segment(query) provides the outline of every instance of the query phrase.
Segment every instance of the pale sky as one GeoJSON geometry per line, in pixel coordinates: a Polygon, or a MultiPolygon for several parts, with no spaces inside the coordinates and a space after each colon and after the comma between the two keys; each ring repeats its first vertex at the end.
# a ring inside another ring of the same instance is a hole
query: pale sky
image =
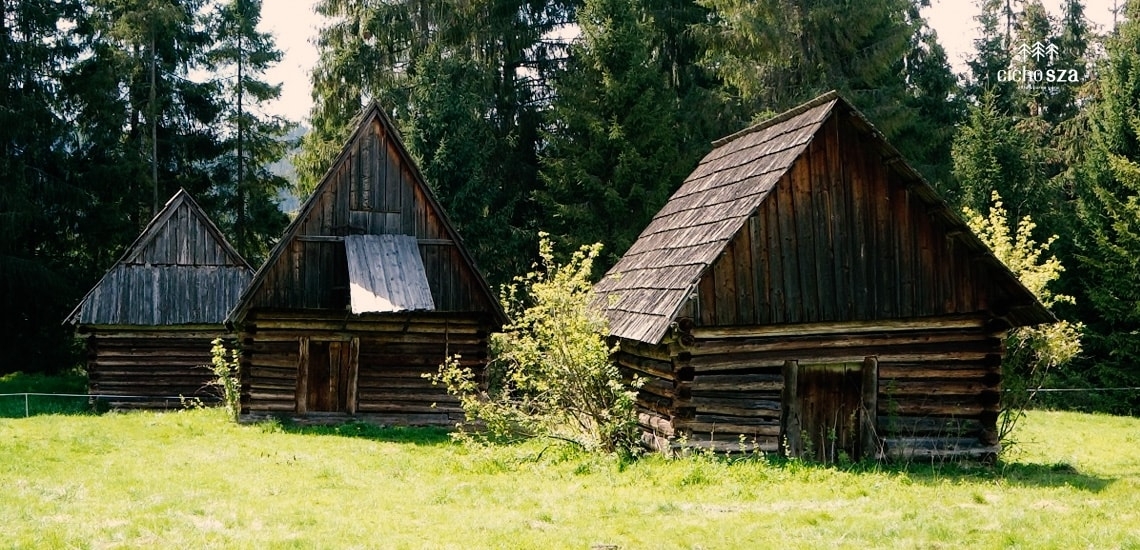
{"type": "MultiPolygon", "coordinates": [[[[263,8],[261,29],[270,31],[276,36],[278,46],[284,53],[284,59],[280,65],[267,73],[267,81],[283,83],[282,98],[269,108],[270,112],[282,115],[296,121],[307,119],[312,102],[310,92],[309,73],[317,60],[317,53],[312,41],[320,25],[320,20],[312,11],[313,0],[263,0],[263,8]]],[[[932,5],[923,14],[935,29],[957,72],[965,71],[965,61],[972,51],[972,41],[978,32],[975,20],[978,10],[973,0],[932,0],[932,5]]],[[[1086,0],[1086,15],[1103,30],[1112,26],[1112,10],[1115,3],[1123,4],[1123,0],[1086,0]]],[[[1062,0],[1042,0],[1045,6],[1053,16],[1059,16],[1062,0]]]]}

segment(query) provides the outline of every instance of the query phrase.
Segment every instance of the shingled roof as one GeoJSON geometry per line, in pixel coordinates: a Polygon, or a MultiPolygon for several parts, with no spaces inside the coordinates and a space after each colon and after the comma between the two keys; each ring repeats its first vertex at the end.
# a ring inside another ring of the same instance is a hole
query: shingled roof
{"type": "Polygon", "coordinates": [[[180,189],[166,204],[116,263],[87,294],[66,319],[67,323],[89,325],[113,325],[150,326],[205,324],[221,324],[252,276],[252,269],[186,191],[180,189]]]}
{"type": "Polygon", "coordinates": [[[1018,326],[1055,320],[990,252],[914,170],[910,168],[864,117],[835,92],[831,92],[757,125],[718,141],[619,261],[594,288],[604,310],[613,336],[655,344],[660,342],[704,274],[811,143],[823,125],[838,107],[849,113],[880,150],[882,157],[913,182],[915,195],[939,212],[945,223],[961,230],[958,237],[1011,280],[1009,286],[1021,288],[1031,303],[1010,321],[1018,326]]]}

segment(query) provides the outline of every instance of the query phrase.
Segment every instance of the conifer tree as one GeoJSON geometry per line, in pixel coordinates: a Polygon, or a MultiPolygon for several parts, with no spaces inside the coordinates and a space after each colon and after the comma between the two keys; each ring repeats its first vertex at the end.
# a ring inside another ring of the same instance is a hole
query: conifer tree
{"type": "Polygon", "coordinates": [[[269,172],[268,166],[285,155],[287,144],[284,138],[292,126],[280,117],[264,114],[264,104],[280,97],[281,86],[270,84],[261,79],[265,71],[281,60],[281,52],[275,47],[273,36],[256,30],[261,17],[262,0],[230,0],[216,7],[210,21],[215,33],[214,45],[208,55],[208,66],[222,76],[219,80],[221,119],[225,131],[220,137],[220,160],[214,164],[214,184],[210,190],[216,222],[229,232],[238,251],[255,265],[267,254],[270,246],[284,228],[288,218],[277,208],[276,198],[289,182],[269,172]]]}
{"type": "MultiPolygon", "coordinates": [[[[1098,70],[1099,93],[1089,109],[1090,142],[1078,195],[1080,234],[1077,244],[1082,295],[1077,302],[1087,307],[1082,314],[1091,333],[1087,339],[1092,357],[1084,378],[1085,382],[1102,386],[1140,386],[1140,292],[1140,0],[1129,0],[1124,6],[1124,19],[1106,45],[1106,57],[1100,62],[1098,70]]],[[[1140,402],[1133,394],[1115,394],[1105,397],[1100,405],[1116,412],[1135,413],[1140,402]]]]}

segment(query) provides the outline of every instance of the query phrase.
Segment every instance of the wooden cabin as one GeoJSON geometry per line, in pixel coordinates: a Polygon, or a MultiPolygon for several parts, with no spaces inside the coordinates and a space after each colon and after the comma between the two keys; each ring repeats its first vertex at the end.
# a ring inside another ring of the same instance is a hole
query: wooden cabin
{"type": "Polygon", "coordinates": [[[214,402],[219,397],[209,384],[215,379],[210,369],[212,340],[228,335],[223,322],[252,276],[252,270],[186,191],[180,190],[171,198],[122,257],[87,294],[65,321],[77,326],[77,336],[86,339],[89,394],[112,397],[95,398],[115,408],[181,408],[180,396],[214,402]]]}
{"type": "Polygon", "coordinates": [[[628,372],[644,379],[638,400],[644,442],[663,451],[686,439],[688,445],[726,450],[745,448],[830,460],[869,457],[990,457],[999,450],[996,427],[1000,402],[1003,337],[1009,328],[1056,321],[1053,317],[856,109],[833,92],[719,141],[596,288],[618,348],[614,359],[628,372]]]}
{"type": "Polygon", "coordinates": [[[256,275],[228,320],[239,328],[243,352],[241,371],[243,421],[281,415],[304,423],[334,423],[353,419],[383,424],[454,425],[465,418],[457,400],[422,376],[436,371],[447,355],[459,354],[463,364],[480,370],[488,355],[488,335],[506,322],[505,314],[384,112],[375,104],[363,112],[347,144],[256,275]]]}

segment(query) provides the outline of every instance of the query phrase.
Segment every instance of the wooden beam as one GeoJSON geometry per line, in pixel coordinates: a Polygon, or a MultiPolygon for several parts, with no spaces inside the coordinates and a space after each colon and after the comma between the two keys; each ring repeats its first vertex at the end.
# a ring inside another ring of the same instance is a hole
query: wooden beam
{"type": "Polygon", "coordinates": [[[349,362],[348,371],[346,406],[346,411],[350,414],[355,414],[357,409],[358,403],[359,357],[360,345],[359,338],[355,337],[350,340],[349,362]]]}
{"type": "Polygon", "coordinates": [[[863,421],[860,430],[862,458],[879,458],[881,451],[877,430],[878,361],[876,357],[871,356],[864,359],[862,370],[862,409],[863,421]]]}
{"type": "Polygon", "coordinates": [[[758,326],[720,327],[699,327],[693,329],[693,334],[697,339],[748,337],[781,336],[801,336],[811,334],[841,334],[920,329],[983,328],[986,320],[982,316],[965,315],[895,320],[887,320],[813,323],[758,326]]]}
{"type": "Polygon", "coordinates": [[[308,382],[309,352],[309,337],[302,337],[298,339],[299,343],[299,358],[298,362],[295,401],[295,409],[297,413],[302,414],[307,412],[308,382]]]}
{"type": "Polygon", "coordinates": [[[797,458],[802,452],[802,445],[800,439],[801,428],[799,415],[797,390],[798,382],[798,363],[794,360],[787,360],[783,366],[784,385],[782,390],[780,423],[781,427],[780,439],[781,453],[797,458]]]}

